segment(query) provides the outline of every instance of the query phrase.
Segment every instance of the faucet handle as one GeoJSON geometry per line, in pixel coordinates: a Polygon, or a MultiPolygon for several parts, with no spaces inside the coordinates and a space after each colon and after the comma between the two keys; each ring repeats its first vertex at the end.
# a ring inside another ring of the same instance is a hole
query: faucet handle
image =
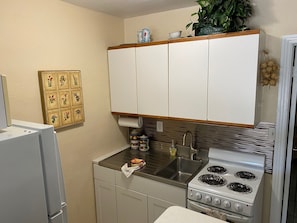
{"type": "Polygon", "coordinates": [[[191,132],[191,131],[188,130],[184,133],[183,138],[182,145],[185,146],[186,138],[189,133],[190,136],[190,148],[193,148],[193,136],[191,132]]]}

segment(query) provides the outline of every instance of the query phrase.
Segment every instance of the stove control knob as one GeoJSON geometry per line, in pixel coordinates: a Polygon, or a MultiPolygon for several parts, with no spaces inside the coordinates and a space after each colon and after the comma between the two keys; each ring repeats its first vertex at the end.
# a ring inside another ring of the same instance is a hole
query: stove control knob
{"type": "Polygon", "coordinates": [[[197,200],[201,200],[202,196],[201,193],[197,192],[196,194],[196,198],[197,200]]]}
{"type": "Polygon", "coordinates": [[[211,196],[207,195],[206,194],[205,199],[206,203],[210,203],[212,200],[211,196]]]}
{"type": "Polygon", "coordinates": [[[230,208],[231,207],[231,203],[229,201],[225,200],[223,203],[223,206],[226,208],[230,208]]]}
{"type": "Polygon", "coordinates": [[[214,204],[216,205],[220,205],[221,204],[221,200],[218,198],[214,198],[214,204]]]}
{"type": "Polygon", "coordinates": [[[189,192],[190,193],[188,193],[190,198],[194,197],[193,196],[193,193],[191,189],[189,192]]]}
{"type": "Polygon", "coordinates": [[[240,212],[244,209],[243,208],[240,204],[236,203],[234,206],[236,211],[239,212],[240,212]]]}

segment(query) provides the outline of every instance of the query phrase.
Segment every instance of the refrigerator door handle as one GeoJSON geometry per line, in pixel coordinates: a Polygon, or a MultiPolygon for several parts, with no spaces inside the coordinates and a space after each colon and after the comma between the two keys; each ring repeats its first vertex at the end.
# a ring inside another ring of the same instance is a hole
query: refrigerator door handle
{"type": "Polygon", "coordinates": [[[54,215],[49,217],[49,223],[63,223],[63,210],[60,210],[59,212],[54,215]]]}

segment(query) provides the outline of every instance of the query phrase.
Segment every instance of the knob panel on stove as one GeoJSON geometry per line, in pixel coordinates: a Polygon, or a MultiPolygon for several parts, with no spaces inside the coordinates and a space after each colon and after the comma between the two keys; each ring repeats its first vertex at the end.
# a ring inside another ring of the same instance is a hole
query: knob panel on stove
{"type": "Polygon", "coordinates": [[[233,212],[239,213],[247,216],[251,215],[254,211],[254,206],[243,202],[242,203],[234,200],[235,199],[230,198],[230,199],[223,196],[217,195],[194,189],[189,188],[188,191],[188,199],[196,202],[205,204],[206,205],[210,205],[214,206],[233,212]]]}

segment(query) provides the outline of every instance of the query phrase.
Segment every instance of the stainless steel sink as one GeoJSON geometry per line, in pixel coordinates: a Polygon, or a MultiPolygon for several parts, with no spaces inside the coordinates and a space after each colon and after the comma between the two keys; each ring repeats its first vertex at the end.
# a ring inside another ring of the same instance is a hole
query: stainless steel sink
{"type": "Polygon", "coordinates": [[[175,158],[172,162],[162,169],[157,172],[156,175],[165,178],[181,182],[187,182],[187,181],[192,175],[203,167],[204,162],[201,160],[192,160],[180,157],[175,158]]]}

